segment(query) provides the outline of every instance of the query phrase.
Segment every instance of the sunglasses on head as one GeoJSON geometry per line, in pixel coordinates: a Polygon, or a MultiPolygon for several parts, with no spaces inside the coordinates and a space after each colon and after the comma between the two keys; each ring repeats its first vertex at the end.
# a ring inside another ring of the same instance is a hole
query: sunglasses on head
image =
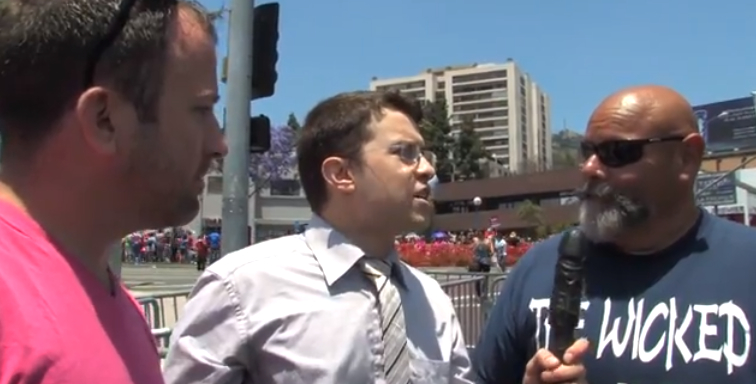
{"type": "Polygon", "coordinates": [[[656,143],[676,141],[683,141],[686,136],[668,136],[657,138],[603,141],[597,144],[583,141],[580,145],[581,156],[585,162],[592,157],[590,156],[596,155],[603,165],[613,168],[619,168],[637,162],[643,157],[645,146],[656,143]]]}
{"type": "MultiPolygon", "coordinates": [[[[93,85],[97,65],[106,51],[111,47],[123,31],[129,20],[132,10],[136,7],[137,0],[122,0],[119,4],[117,12],[105,35],[93,48],[86,60],[84,72],[84,90],[89,88],[93,85]]],[[[177,4],[177,0],[150,0],[148,5],[168,8],[177,4]]]]}

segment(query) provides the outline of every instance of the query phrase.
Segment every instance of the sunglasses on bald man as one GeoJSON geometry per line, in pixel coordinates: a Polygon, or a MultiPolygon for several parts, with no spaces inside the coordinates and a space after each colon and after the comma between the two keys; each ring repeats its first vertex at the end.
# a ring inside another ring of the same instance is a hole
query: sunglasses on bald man
{"type": "Polygon", "coordinates": [[[665,142],[678,141],[683,141],[686,136],[668,136],[664,137],[641,139],[617,140],[610,140],[599,143],[592,143],[585,141],[581,142],[580,149],[582,158],[585,162],[594,155],[600,160],[603,165],[612,168],[619,168],[639,161],[644,156],[644,148],[648,145],[665,142]]]}

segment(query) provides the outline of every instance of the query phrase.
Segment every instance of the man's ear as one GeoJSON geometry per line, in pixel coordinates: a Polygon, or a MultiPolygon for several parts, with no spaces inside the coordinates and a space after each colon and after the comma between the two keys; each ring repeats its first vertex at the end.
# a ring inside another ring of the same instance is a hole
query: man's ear
{"type": "Polygon", "coordinates": [[[98,153],[106,155],[116,154],[117,146],[117,138],[128,132],[118,132],[119,128],[133,127],[139,125],[135,110],[131,104],[117,93],[104,87],[92,87],[85,91],[78,99],[75,109],[75,113],[82,136],[92,149],[98,153]]]}
{"type": "Polygon", "coordinates": [[[352,171],[349,166],[350,162],[344,158],[336,157],[328,157],[323,162],[321,166],[321,172],[325,182],[333,188],[348,194],[353,192],[355,188],[354,176],[352,171]]]}
{"type": "Polygon", "coordinates": [[[687,136],[683,141],[683,149],[681,152],[681,162],[682,167],[681,178],[690,179],[694,181],[697,176],[701,166],[704,154],[705,146],[704,140],[699,134],[695,133],[687,136]]]}

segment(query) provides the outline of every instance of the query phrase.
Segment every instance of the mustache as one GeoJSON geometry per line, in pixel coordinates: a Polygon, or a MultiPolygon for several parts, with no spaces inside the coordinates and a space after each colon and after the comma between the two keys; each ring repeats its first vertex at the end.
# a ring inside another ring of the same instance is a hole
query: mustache
{"type": "Polygon", "coordinates": [[[643,222],[650,216],[650,212],[647,206],[639,201],[623,193],[618,192],[607,183],[587,183],[575,191],[575,196],[581,201],[585,201],[591,199],[598,199],[608,201],[617,208],[623,217],[627,220],[628,224],[638,224],[643,222]]]}
{"type": "Polygon", "coordinates": [[[620,195],[614,191],[607,183],[586,183],[575,191],[574,194],[578,199],[583,200],[594,198],[602,199],[614,197],[620,195]]]}

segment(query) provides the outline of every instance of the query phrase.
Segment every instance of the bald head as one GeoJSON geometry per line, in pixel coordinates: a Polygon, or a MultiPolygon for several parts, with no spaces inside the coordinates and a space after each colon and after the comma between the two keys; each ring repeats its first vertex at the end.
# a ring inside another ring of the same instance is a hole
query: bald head
{"type": "Polygon", "coordinates": [[[683,96],[669,88],[656,85],[645,85],[623,89],[611,95],[601,102],[592,115],[589,123],[588,130],[606,131],[601,133],[608,133],[622,136],[629,139],[633,138],[656,137],[676,135],[684,136],[698,132],[698,125],[691,106],[683,96]]]}
{"type": "Polygon", "coordinates": [[[594,241],[623,243],[625,247],[644,249],[640,244],[657,241],[656,236],[663,232],[656,228],[682,212],[691,217],[697,212],[693,188],[704,153],[704,140],[698,132],[698,124],[691,107],[684,97],[673,90],[662,86],[648,85],[624,89],[604,99],[591,116],[580,152],[584,160],[582,170],[586,184],[587,197],[581,203],[580,223],[583,230],[594,241]]]}

